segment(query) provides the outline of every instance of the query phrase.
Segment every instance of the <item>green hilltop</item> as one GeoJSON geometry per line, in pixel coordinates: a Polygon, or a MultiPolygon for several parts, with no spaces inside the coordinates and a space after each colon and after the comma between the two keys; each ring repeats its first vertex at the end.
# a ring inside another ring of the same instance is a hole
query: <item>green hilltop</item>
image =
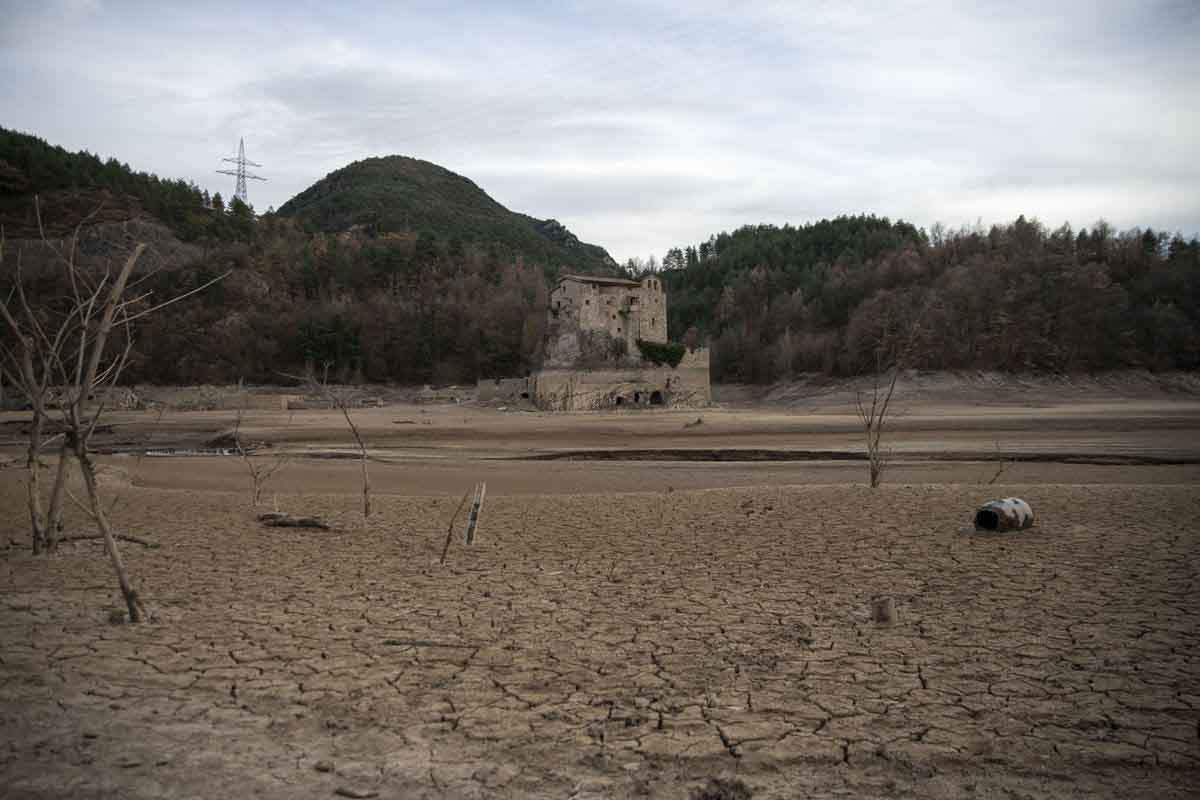
{"type": "Polygon", "coordinates": [[[556,220],[541,220],[508,210],[468,179],[434,163],[398,155],[363,159],[333,172],[292,198],[277,211],[280,216],[294,218],[308,230],[334,233],[360,227],[369,235],[422,235],[454,244],[494,247],[555,268],[564,267],[587,272],[612,271],[617,265],[602,247],[582,242],[556,220]]]}

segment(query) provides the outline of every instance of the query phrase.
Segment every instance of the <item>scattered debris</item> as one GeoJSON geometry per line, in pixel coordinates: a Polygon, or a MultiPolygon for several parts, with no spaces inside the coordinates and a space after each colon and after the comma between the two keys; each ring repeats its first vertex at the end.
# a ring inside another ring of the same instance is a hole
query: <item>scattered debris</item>
{"type": "Polygon", "coordinates": [[[229,429],[219,433],[205,441],[205,445],[212,448],[232,448],[237,446],[237,432],[233,429],[229,429]]]}
{"type": "Polygon", "coordinates": [[[976,512],[974,519],[975,531],[983,531],[1002,532],[1027,529],[1034,524],[1034,514],[1029,504],[1021,498],[1011,498],[989,501],[976,512]]]}
{"type": "Polygon", "coordinates": [[[287,513],[277,512],[265,512],[258,515],[258,519],[264,526],[271,527],[296,528],[306,528],[326,530],[331,529],[328,524],[316,517],[293,517],[287,513]]]}
{"type": "Polygon", "coordinates": [[[319,772],[326,773],[333,772],[334,766],[329,760],[320,760],[314,763],[314,769],[319,772]]]}
{"type": "Polygon", "coordinates": [[[691,422],[687,422],[682,426],[686,429],[702,425],[703,421],[702,417],[697,417],[695,421],[691,422]]]}
{"type": "Polygon", "coordinates": [[[204,448],[210,451],[214,450],[218,451],[227,450],[236,452],[239,447],[246,452],[250,452],[271,447],[271,443],[264,441],[253,441],[241,438],[239,429],[241,420],[239,416],[238,426],[222,431],[204,442],[204,448]]]}
{"type": "Polygon", "coordinates": [[[735,778],[727,779],[713,778],[703,787],[695,789],[689,795],[690,800],[751,800],[753,793],[749,786],[739,779],[735,778]]]}

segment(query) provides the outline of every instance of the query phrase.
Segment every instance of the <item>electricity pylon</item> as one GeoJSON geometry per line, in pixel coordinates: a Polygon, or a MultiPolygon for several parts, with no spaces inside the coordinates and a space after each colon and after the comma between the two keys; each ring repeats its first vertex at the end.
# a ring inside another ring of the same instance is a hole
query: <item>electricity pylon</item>
{"type": "Polygon", "coordinates": [[[247,160],[245,155],[244,144],[244,139],[240,139],[237,158],[222,158],[223,161],[236,164],[236,169],[216,170],[221,174],[236,176],[236,187],[234,197],[249,206],[246,181],[251,179],[264,181],[268,179],[256,175],[247,173],[246,166],[262,167],[263,165],[247,160]]]}

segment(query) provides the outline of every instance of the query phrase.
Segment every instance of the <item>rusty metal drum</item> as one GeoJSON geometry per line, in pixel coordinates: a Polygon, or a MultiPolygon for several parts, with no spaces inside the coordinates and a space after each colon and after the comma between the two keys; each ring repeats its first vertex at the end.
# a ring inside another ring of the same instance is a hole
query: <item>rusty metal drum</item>
{"type": "Polygon", "coordinates": [[[975,515],[974,521],[975,531],[1003,532],[1028,529],[1034,524],[1034,514],[1029,504],[1021,498],[1009,498],[990,501],[979,508],[975,515]]]}

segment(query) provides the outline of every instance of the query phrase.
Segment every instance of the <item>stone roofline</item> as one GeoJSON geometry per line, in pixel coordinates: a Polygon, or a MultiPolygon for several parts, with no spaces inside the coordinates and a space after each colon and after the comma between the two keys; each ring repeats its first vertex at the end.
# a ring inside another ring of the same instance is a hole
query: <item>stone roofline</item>
{"type": "Polygon", "coordinates": [[[556,287],[567,281],[571,281],[601,285],[640,287],[650,276],[640,281],[631,280],[622,278],[617,278],[598,276],[578,275],[571,274],[562,276],[556,284],[556,287]]]}

